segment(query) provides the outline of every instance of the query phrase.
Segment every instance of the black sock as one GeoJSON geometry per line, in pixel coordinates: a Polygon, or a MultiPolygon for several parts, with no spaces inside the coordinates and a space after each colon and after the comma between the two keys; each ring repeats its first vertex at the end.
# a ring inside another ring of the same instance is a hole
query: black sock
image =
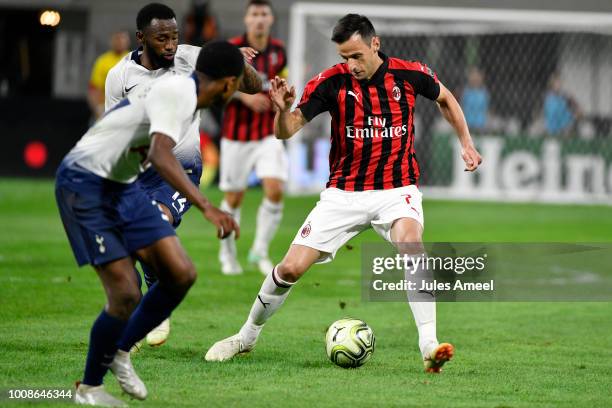
{"type": "Polygon", "coordinates": [[[90,334],[90,339],[84,375],[82,383],[86,385],[97,386],[103,384],[103,378],[108,370],[108,366],[112,361],[117,350],[117,342],[120,338],[126,326],[127,322],[111,316],[104,309],[93,324],[90,334]]]}
{"type": "Polygon", "coordinates": [[[142,299],[130,318],[118,344],[119,349],[125,351],[129,351],[134,344],[143,338],[163,321],[170,316],[171,312],[179,305],[184,296],[176,296],[166,291],[158,282],[152,286],[142,299]]]}
{"type": "Polygon", "coordinates": [[[150,290],[154,283],[158,281],[157,277],[152,268],[147,265],[143,262],[141,260],[140,264],[143,271],[145,283],[146,283],[148,289],[150,290]]]}

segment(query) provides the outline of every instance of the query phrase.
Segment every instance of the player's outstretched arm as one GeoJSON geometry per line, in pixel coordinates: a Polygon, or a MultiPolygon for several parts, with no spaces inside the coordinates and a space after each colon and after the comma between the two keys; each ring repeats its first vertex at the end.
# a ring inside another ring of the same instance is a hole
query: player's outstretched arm
{"type": "Polygon", "coordinates": [[[274,105],[276,111],[274,124],[275,134],[278,139],[288,139],[305,125],[307,121],[299,108],[291,112],[291,107],[293,104],[296,96],[294,87],[288,87],[286,80],[276,76],[271,82],[270,96],[274,105]]]}
{"type": "Polygon", "coordinates": [[[475,171],[482,162],[482,158],[475,147],[468,128],[462,109],[456,99],[448,89],[440,82],[440,93],[436,101],[441,112],[444,117],[451,125],[455,131],[462,147],[462,158],[466,165],[466,171],[475,171]]]}
{"type": "Polygon", "coordinates": [[[151,163],[162,178],[183,195],[195,206],[200,210],[207,220],[214,224],[217,229],[217,236],[222,239],[228,236],[235,230],[237,239],[239,235],[239,227],[231,215],[214,207],[209,200],[202,196],[198,189],[189,179],[172,151],[175,143],[171,138],[161,133],[153,133],[151,143],[148,154],[147,161],[151,163]]]}

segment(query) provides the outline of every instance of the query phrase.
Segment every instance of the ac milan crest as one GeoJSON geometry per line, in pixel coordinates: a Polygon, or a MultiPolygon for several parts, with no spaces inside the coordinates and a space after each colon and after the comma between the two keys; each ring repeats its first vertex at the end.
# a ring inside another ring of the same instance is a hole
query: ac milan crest
{"type": "Polygon", "coordinates": [[[310,234],[311,230],[311,225],[309,221],[302,229],[301,232],[301,236],[302,238],[306,238],[310,234]]]}
{"type": "Polygon", "coordinates": [[[394,99],[394,100],[399,101],[399,100],[401,97],[401,92],[399,87],[398,86],[394,86],[394,87],[392,90],[392,95],[394,99]]]}

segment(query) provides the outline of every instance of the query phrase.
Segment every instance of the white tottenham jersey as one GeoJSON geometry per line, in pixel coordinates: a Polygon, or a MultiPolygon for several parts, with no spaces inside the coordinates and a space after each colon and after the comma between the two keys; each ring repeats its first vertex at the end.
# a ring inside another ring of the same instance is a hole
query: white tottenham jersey
{"type": "Polygon", "coordinates": [[[68,166],[77,165],[101,177],[121,183],[133,183],[139,174],[146,169],[143,164],[147,156],[152,134],[157,132],[168,136],[174,140],[177,144],[191,132],[196,113],[197,97],[197,86],[195,76],[174,76],[157,80],[140,87],[109,110],[105,114],[79,141],[66,157],[65,162],[68,166]]]}
{"type": "MultiPolygon", "coordinates": [[[[109,110],[125,97],[131,94],[151,81],[163,77],[177,75],[189,75],[194,71],[198,55],[201,47],[182,44],[177,47],[173,67],[149,70],[140,64],[140,56],[143,50],[137,50],[128,54],[109,71],[105,85],[105,110],[109,110]]],[[[199,136],[200,117],[199,112],[194,118],[191,129],[186,135],[174,148],[174,153],[185,169],[201,165],[200,141],[199,136]]]]}

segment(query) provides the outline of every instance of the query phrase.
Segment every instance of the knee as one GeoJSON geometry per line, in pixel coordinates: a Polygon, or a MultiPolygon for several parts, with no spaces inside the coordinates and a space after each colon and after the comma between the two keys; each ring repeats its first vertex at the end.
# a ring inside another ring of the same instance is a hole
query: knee
{"type": "Polygon", "coordinates": [[[300,279],[300,277],[304,274],[305,270],[302,266],[295,262],[291,261],[284,261],[277,266],[276,271],[279,277],[286,282],[293,283],[300,279]]]}
{"type": "Polygon", "coordinates": [[[115,293],[111,293],[108,303],[108,312],[112,315],[124,320],[127,320],[140,302],[142,295],[138,288],[131,288],[119,291],[115,293]]]}
{"type": "Polygon", "coordinates": [[[415,244],[416,245],[422,244],[422,237],[419,231],[413,230],[409,230],[411,231],[404,231],[399,237],[399,238],[398,242],[403,243],[415,244]]]}
{"type": "Polygon", "coordinates": [[[283,198],[283,192],[281,188],[277,190],[270,191],[266,194],[266,198],[270,201],[276,204],[282,203],[281,202],[283,198]]]}
{"type": "Polygon", "coordinates": [[[283,186],[282,182],[278,181],[279,182],[270,182],[265,185],[265,197],[270,201],[276,204],[280,203],[283,198],[283,186]]]}
{"type": "Polygon", "coordinates": [[[185,259],[179,264],[181,265],[176,265],[175,270],[173,275],[175,278],[173,283],[175,287],[180,289],[185,292],[194,284],[197,278],[197,273],[194,265],[189,259],[185,259]]]}
{"type": "Polygon", "coordinates": [[[422,245],[422,233],[423,231],[422,226],[415,221],[410,219],[404,219],[393,224],[391,231],[391,239],[394,243],[401,244],[410,244],[409,247],[418,247],[422,245]]]}
{"type": "Polygon", "coordinates": [[[224,198],[227,204],[233,209],[239,208],[241,205],[244,194],[244,192],[229,192],[225,194],[225,198],[224,198]]]}

